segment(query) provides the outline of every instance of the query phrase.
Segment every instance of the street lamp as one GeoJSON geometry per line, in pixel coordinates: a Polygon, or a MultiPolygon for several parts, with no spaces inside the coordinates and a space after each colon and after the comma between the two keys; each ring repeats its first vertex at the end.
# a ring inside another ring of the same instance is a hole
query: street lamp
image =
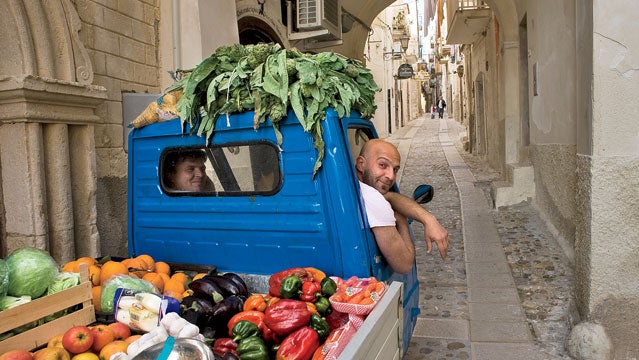
{"type": "Polygon", "coordinates": [[[401,50],[400,52],[396,52],[393,48],[393,50],[389,52],[384,52],[383,55],[385,60],[393,59],[397,59],[400,58],[402,53],[405,53],[408,48],[409,40],[410,42],[410,37],[407,33],[403,33],[399,39],[401,50]]]}
{"type": "Polygon", "coordinates": [[[409,39],[410,41],[410,36],[404,33],[400,38],[400,44],[403,51],[404,53],[408,49],[409,39]]]}

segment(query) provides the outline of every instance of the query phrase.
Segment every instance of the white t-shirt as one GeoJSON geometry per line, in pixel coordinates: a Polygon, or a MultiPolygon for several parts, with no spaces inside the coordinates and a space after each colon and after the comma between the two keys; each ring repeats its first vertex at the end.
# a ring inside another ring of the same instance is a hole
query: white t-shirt
{"type": "Polygon", "coordinates": [[[396,224],[394,213],[390,203],[388,202],[378,190],[360,181],[359,182],[369,225],[371,228],[385,226],[395,226],[396,224]]]}

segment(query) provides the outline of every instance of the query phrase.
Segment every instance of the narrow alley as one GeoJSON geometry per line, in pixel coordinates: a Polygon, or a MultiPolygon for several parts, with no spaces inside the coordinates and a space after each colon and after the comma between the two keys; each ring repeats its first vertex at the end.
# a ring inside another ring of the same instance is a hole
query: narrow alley
{"type": "MultiPolygon", "coordinates": [[[[531,203],[526,203],[494,210],[491,203],[490,184],[499,177],[480,159],[463,151],[460,140],[463,129],[454,119],[431,119],[427,117],[413,120],[404,128],[386,139],[398,147],[402,156],[402,167],[398,179],[401,189],[406,193],[422,182],[434,185],[435,198],[426,206],[450,232],[452,241],[448,259],[442,261],[436,250],[427,255],[424,241],[417,241],[421,312],[405,360],[430,359],[570,359],[564,345],[572,323],[571,310],[574,306],[572,296],[572,269],[558,244],[531,203]]],[[[415,221],[412,226],[416,239],[423,239],[423,226],[415,221]]]]}

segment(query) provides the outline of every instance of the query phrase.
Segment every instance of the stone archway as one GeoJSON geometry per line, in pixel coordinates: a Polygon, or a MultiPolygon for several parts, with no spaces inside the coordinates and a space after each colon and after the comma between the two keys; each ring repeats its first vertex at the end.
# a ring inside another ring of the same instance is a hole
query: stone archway
{"type": "Polygon", "coordinates": [[[39,2],[9,0],[0,3],[0,10],[3,14],[0,27],[3,36],[0,40],[6,61],[0,62],[0,199],[4,213],[4,220],[1,224],[2,244],[2,256],[19,247],[35,247],[49,251],[59,264],[78,256],[98,256],[99,238],[96,223],[96,184],[94,126],[100,120],[94,111],[106,98],[105,88],[92,85],[93,73],[88,54],[79,37],[81,22],[71,0],[39,2]]]}
{"type": "Polygon", "coordinates": [[[267,43],[271,42],[283,45],[282,40],[272,28],[264,21],[258,18],[251,16],[246,16],[238,19],[238,31],[240,44],[255,44],[261,42],[267,43]]]}

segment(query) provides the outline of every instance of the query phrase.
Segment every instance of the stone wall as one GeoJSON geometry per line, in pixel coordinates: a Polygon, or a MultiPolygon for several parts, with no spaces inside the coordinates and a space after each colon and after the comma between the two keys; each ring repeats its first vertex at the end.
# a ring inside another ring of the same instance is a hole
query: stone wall
{"type": "Polygon", "coordinates": [[[96,110],[102,121],[95,127],[95,140],[98,183],[97,194],[98,229],[101,237],[101,255],[125,256],[127,252],[127,216],[126,199],[127,177],[127,155],[124,150],[124,126],[133,119],[123,119],[122,110],[122,94],[127,92],[140,93],[161,93],[159,74],[159,49],[158,25],[160,20],[159,0],[125,1],[109,1],[77,0],[75,4],[82,23],[81,38],[87,49],[93,66],[95,84],[104,86],[107,90],[107,101],[96,110]]]}

